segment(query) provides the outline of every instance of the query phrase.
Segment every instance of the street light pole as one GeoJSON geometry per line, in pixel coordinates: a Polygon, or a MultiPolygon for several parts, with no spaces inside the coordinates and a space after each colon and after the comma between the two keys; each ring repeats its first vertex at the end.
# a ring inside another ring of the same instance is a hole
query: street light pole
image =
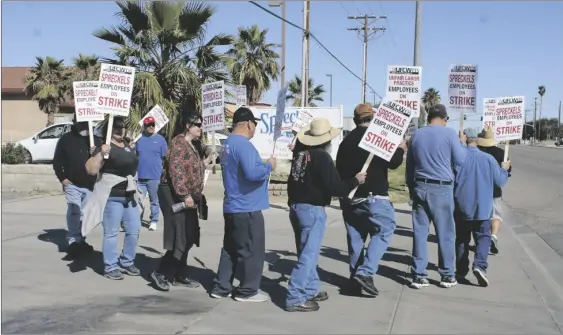
{"type": "MultiPolygon", "coordinates": [[[[421,26],[421,22],[422,10],[420,1],[416,1],[415,18],[415,28],[414,45],[413,66],[420,66],[420,52],[421,26]]],[[[413,119],[413,124],[416,130],[418,129],[419,119],[418,117],[413,119]]]]}
{"type": "Polygon", "coordinates": [[[330,99],[330,107],[332,107],[332,74],[326,74],[326,76],[330,78],[330,93],[329,91],[330,99]]]}

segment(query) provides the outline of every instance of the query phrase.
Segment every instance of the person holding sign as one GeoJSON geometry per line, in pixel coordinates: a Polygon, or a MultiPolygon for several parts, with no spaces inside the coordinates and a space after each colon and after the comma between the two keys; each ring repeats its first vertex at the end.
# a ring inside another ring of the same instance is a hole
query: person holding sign
{"type": "Polygon", "coordinates": [[[87,205],[84,216],[89,219],[87,227],[83,227],[83,233],[89,231],[99,223],[98,216],[102,214],[103,238],[102,250],[104,263],[104,276],[113,280],[120,280],[124,278],[122,272],[131,276],[139,276],[140,272],[134,263],[141,224],[139,195],[134,177],[137,173],[138,159],[135,152],[124,139],[125,125],[123,117],[114,117],[112,128],[105,131],[111,133],[111,143],[102,145],[94,150],[92,156],[86,163],[86,170],[91,176],[101,175],[94,188],[91,201],[87,205]],[[125,232],[122,254],[118,255],[118,237],[121,226],[125,232]],[[107,154],[108,158],[104,159],[107,154]]]}
{"type": "MultiPolygon", "coordinates": [[[[502,189],[495,185],[493,189],[493,210],[491,220],[491,239],[490,252],[495,255],[499,253],[498,246],[498,238],[497,236],[502,222],[502,218],[500,214],[500,210],[502,194],[502,189]]],[[[480,135],[477,143],[480,150],[493,156],[501,167],[504,160],[505,150],[500,148],[494,140],[494,131],[488,126],[486,124],[480,135]]],[[[508,176],[511,177],[512,164],[508,170],[508,176]]]]}
{"type": "Polygon", "coordinates": [[[201,284],[187,276],[187,261],[188,253],[194,245],[199,246],[200,240],[200,229],[198,213],[198,205],[206,200],[202,193],[204,185],[205,162],[200,139],[202,135],[202,117],[191,113],[183,116],[181,123],[183,132],[174,137],[169,151],[164,161],[164,169],[158,190],[160,205],[164,219],[164,247],[167,251],[161,259],[158,269],[152,273],[151,277],[154,283],[160,290],[168,291],[170,283],[175,286],[182,286],[196,289],[201,284]],[[179,211],[172,208],[178,204],[180,205],[179,211]]]}
{"type": "Polygon", "coordinates": [[[286,310],[306,312],[319,310],[318,301],[328,300],[328,293],[319,290],[320,282],[316,268],[326,224],[326,217],[325,207],[329,205],[333,196],[344,197],[353,189],[365,181],[365,173],[358,173],[354,176],[342,181],[331,158],[331,141],[340,134],[340,130],[331,126],[328,119],[316,118],[311,122],[310,126],[304,127],[297,135],[299,143],[303,145],[301,149],[293,160],[288,181],[288,203],[290,207],[289,218],[298,239],[298,262],[291,273],[286,300],[286,310]]]}
{"type": "MultiPolygon", "coordinates": [[[[77,257],[87,252],[93,251],[93,247],[86,243],[81,233],[83,213],[82,211],[86,203],[90,197],[97,177],[89,175],[86,170],[85,165],[93,149],[94,148],[90,148],[88,122],[77,122],[76,115],[75,114],[71,131],[61,136],[56,147],[53,160],[53,169],[57,177],[62,184],[66,199],[67,205],[67,211],[66,218],[68,231],[67,236],[68,246],[67,253],[72,258],[77,257]]],[[[102,144],[102,139],[94,135],[94,145],[98,146],[102,144]]]]}
{"type": "Polygon", "coordinates": [[[458,280],[464,280],[469,271],[469,245],[472,233],[474,234],[476,246],[472,270],[480,286],[485,287],[489,284],[486,274],[488,266],[487,260],[491,243],[491,214],[493,210],[493,187],[503,187],[508,179],[508,171],[510,167],[510,161],[502,162],[501,168],[493,156],[481,151],[477,147],[478,143],[477,132],[469,128],[465,132],[467,136],[467,154],[463,163],[456,166],[454,193],[455,202],[456,260],[456,276],[458,280]]]}
{"type": "Polygon", "coordinates": [[[153,231],[157,229],[160,207],[159,209],[158,188],[160,182],[160,178],[162,174],[162,167],[163,161],[168,149],[166,140],[162,135],[155,133],[156,120],[151,116],[147,116],[143,121],[143,133],[135,145],[136,151],[139,158],[138,179],[139,188],[144,194],[148,194],[150,201],[150,209],[151,213],[149,230],[153,231]]]}
{"type": "Polygon", "coordinates": [[[441,278],[440,287],[449,288],[458,284],[455,278],[455,235],[453,186],[454,176],[453,167],[463,164],[466,155],[465,138],[462,132],[459,138],[454,129],[446,127],[449,118],[445,106],[439,104],[429,109],[427,117],[428,125],[413,133],[407,154],[406,181],[413,204],[412,209],[413,232],[412,269],[413,280],[410,287],[417,289],[428,286],[427,271],[428,260],[427,249],[427,243],[430,222],[433,222],[438,240],[440,264],[439,271],[441,278]]]}
{"type": "MultiPolygon", "coordinates": [[[[367,170],[366,182],[358,187],[353,200],[345,196],[340,201],[343,217],[347,232],[348,249],[349,253],[350,278],[349,295],[361,295],[362,289],[368,294],[374,296],[378,294],[373,278],[377,272],[380,260],[386,251],[391,241],[396,225],[394,210],[389,198],[388,169],[397,169],[402,164],[406,145],[403,141],[392,156],[389,162],[377,156],[374,156],[367,170]],[[364,256],[364,247],[368,234],[371,238],[364,256]]],[[[374,117],[374,110],[370,104],[359,104],[354,111],[354,121],[357,127],[349,133],[341,143],[337,154],[336,163],[341,178],[351,178],[360,171],[368,158],[369,152],[359,147],[361,141],[374,117]]]]}
{"type": "Polygon", "coordinates": [[[225,234],[217,273],[210,296],[219,299],[233,295],[235,300],[241,302],[266,302],[269,298],[258,291],[261,281],[265,256],[265,232],[263,210],[269,209],[268,181],[270,174],[276,167],[276,159],[272,157],[265,163],[261,160],[259,153],[250,140],[254,136],[258,120],[250,110],[244,106],[236,110],[233,116],[233,131],[225,141],[221,159],[221,169],[225,192],[223,204],[223,214],[225,222],[225,234]],[[240,272],[240,286],[233,291],[232,283],[238,268],[240,272]]]}

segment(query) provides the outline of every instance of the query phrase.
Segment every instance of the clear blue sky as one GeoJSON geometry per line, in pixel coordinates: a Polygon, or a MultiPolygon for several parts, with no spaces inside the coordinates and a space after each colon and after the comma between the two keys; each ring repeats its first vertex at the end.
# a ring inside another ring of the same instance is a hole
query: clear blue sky
{"type": "MultiPolygon", "coordinates": [[[[443,102],[447,102],[447,73],[449,65],[455,63],[477,64],[479,68],[477,92],[480,112],[483,98],[516,95],[526,95],[527,105],[531,109],[539,85],[546,86],[543,116],[557,117],[558,102],[563,99],[563,19],[563,2],[476,1],[472,2],[453,1],[425,2],[422,7],[422,23],[421,64],[423,68],[423,89],[434,87],[441,92],[443,102]]],[[[26,2],[2,2],[2,66],[28,66],[33,64],[36,56],[52,56],[64,59],[68,63],[80,53],[111,56],[110,44],[93,37],[92,32],[97,28],[118,23],[114,15],[118,7],[112,2],[77,2],[24,1],[26,2]]],[[[311,5],[311,29],[318,39],[355,73],[361,76],[362,64],[362,43],[353,32],[345,29],[360,26],[357,21],[347,19],[347,15],[387,15],[388,19],[377,24],[388,29],[380,38],[370,41],[368,52],[368,82],[381,95],[385,90],[385,72],[388,65],[412,65],[415,3],[394,1],[313,1],[311,5]]],[[[345,115],[350,115],[354,107],[361,100],[361,82],[346,71],[312,40],[311,43],[310,74],[317,84],[323,84],[327,90],[323,105],[329,105],[329,80],[326,73],[333,74],[333,105],[344,105],[345,115]]],[[[237,27],[255,24],[269,29],[268,39],[272,43],[281,43],[281,21],[246,1],[215,1],[216,13],[210,22],[209,35],[221,32],[236,34],[237,27]]],[[[287,76],[288,80],[301,71],[301,34],[298,29],[287,26],[287,76]]],[[[287,7],[288,20],[302,26],[303,1],[290,1],[287,7]]],[[[265,102],[275,104],[278,82],[265,97],[265,102]]],[[[479,122],[469,122],[466,126],[476,126],[479,122]]],[[[280,8],[271,8],[275,12],[280,13],[280,8]]],[[[368,89],[369,100],[374,99],[368,89]]],[[[457,122],[452,122],[452,126],[457,127],[457,122]]],[[[470,116],[469,120],[479,118],[470,116]]]]}

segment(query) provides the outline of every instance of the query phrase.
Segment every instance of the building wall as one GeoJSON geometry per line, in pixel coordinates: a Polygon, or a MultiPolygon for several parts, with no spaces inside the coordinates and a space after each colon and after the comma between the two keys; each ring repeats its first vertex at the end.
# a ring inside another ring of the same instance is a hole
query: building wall
{"type": "MultiPolygon", "coordinates": [[[[18,141],[29,137],[35,134],[45,127],[47,120],[47,115],[39,109],[37,102],[30,99],[23,94],[2,94],[1,108],[2,120],[1,124],[2,130],[2,143],[18,141]]],[[[60,113],[55,116],[56,122],[60,122],[73,119],[74,108],[66,108],[61,108],[60,113]]]]}

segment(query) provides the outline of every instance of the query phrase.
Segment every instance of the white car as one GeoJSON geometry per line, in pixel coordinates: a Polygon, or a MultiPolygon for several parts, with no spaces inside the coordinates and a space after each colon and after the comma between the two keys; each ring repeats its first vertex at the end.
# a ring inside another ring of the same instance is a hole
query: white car
{"type": "Polygon", "coordinates": [[[25,163],[29,164],[32,163],[52,163],[56,146],[59,139],[63,134],[71,131],[72,122],[63,122],[47,127],[31,137],[17,142],[17,144],[21,145],[27,150],[27,155],[25,163]]]}

